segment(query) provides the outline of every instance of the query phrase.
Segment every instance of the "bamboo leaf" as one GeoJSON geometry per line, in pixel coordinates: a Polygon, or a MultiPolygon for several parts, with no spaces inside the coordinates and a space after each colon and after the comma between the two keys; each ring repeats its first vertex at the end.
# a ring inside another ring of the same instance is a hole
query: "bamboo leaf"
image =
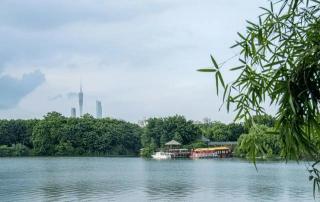
{"type": "Polygon", "coordinates": [[[276,65],[281,64],[286,61],[284,60],[279,60],[281,61],[272,62],[268,64],[267,64],[263,67],[272,67],[276,65]]]}
{"type": "Polygon", "coordinates": [[[199,69],[196,71],[203,72],[215,72],[218,70],[214,69],[205,68],[203,69],[199,69]]]}
{"type": "Polygon", "coordinates": [[[225,101],[225,97],[228,90],[229,90],[228,85],[229,84],[227,84],[224,91],[223,97],[223,101],[225,101]]]}
{"type": "Polygon", "coordinates": [[[235,71],[241,69],[242,69],[246,66],[244,65],[240,65],[242,66],[238,66],[230,69],[231,71],[235,71]]]}
{"type": "Polygon", "coordinates": [[[217,63],[211,54],[210,56],[215,68],[216,68],[218,71],[219,67],[217,63]]]}
{"type": "Polygon", "coordinates": [[[215,75],[216,87],[216,92],[218,96],[219,94],[219,90],[218,77],[217,72],[215,75]]]}
{"type": "Polygon", "coordinates": [[[218,70],[216,74],[218,75],[218,78],[223,87],[224,88],[225,88],[225,84],[221,74],[218,70]]]}

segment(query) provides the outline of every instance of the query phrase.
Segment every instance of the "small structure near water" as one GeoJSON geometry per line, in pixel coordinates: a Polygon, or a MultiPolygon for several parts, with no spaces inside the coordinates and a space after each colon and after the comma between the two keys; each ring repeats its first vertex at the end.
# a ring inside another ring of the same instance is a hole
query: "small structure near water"
{"type": "Polygon", "coordinates": [[[174,140],[171,140],[165,144],[166,150],[165,150],[166,152],[171,154],[171,158],[189,158],[189,157],[191,153],[188,149],[181,149],[181,143],[178,142],[174,140]]]}
{"type": "Polygon", "coordinates": [[[231,157],[232,153],[230,147],[224,146],[213,147],[203,148],[191,149],[193,150],[185,149],[181,148],[181,143],[180,143],[175,140],[171,140],[165,144],[165,148],[164,152],[158,152],[154,155],[151,156],[155,159],[165,159],[186,158],[191,158],[195,159],[196,158],[226,158],[231,157]]]}
{"type": "Polygon", "coordinates": [[[182,144],[174,140],[172,140],[170,141],[166,143],[165,142],[165,146],[169,149],[176,149],[180,148],[181,145],[182,144]]]}

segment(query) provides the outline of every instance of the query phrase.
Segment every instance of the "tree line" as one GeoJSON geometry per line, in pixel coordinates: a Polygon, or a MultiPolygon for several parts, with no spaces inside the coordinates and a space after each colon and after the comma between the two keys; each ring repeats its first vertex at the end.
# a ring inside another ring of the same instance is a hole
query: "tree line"
{"type": "MultiPolygon", "coordinates": [[[[121,155],[136,156],[140,154],[148,157],[154,152],[164,147],[165,143],[173,139],[181,143],[183,147],[189,149],[207,146],[202,139],[204,137],[212,141],[238,141],[238,146],[236,150],[236,155],[244,157],[248,154],[244,142],[251,141],[253,130],[252,123],[259,125],[263,125],[263,131],[266,131],[274,126],[274,119],[270,116],[255,116],[253,120],[242,123],[234,123],[226,124],[208,119],[198,122],[188,120],[183,116],[178,115],[160,118],[150,118],[146,120],[140,125],[124,121],[109,118],[95,119],[91,115],[87,114],[80,118],[67,118],[56,112],[49,112],[43,119],[21,120],[0,120],[0,156],[26,156],[30,155],[43,156],[107,156],[121,155]]],[[[266,148],[267,153],[271,156],[279,154],[278,139],[271,136],[267,133],[263,132],[263,135],[259,135],[260,141],[267,141],[271,148],[266,148]]]]}
{"type": "Polygon", "coordinates": [[[67,118],[56,112],[50,112],[41,120],[0,120],[0,156],[15,156],[26,155],[49,156],[86,155],[99,156],[126,155],[131,156],[138,155],[141,146],[140,141],[142,130],[137,124],[130,123],[125,121],[107,118],[101,119],[96,119],[87,114],[80,118],[67,118]]]}

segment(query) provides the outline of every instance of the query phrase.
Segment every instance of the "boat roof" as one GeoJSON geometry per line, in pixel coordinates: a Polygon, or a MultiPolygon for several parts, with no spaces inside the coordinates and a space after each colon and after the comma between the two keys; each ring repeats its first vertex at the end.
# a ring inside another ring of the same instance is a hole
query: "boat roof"
{"type": "Polygon", "coordinates": [[[237,141],[224,141],[222,142],[210,142],[208,143],[210,147],[211,146],[218,146],[233,145],[237,145],[237,141]]]}
{"type": "Polygon", "coordinates": [[[213,151],[226,150],[230,150],[230,148],[226,147],[213,147],[209,148],[200,148],[194,149],[195,152],[208,151],[213,151]]]}

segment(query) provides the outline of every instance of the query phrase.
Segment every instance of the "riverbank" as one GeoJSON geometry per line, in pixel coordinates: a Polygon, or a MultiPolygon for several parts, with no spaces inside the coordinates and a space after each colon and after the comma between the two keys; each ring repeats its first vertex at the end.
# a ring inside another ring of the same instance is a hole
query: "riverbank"
{"type": "MultiPolygon", "coordinates": [[[[147,159],[152,157],[150,156],[142,156],[137,154],[133,155],[124,155],[100,154],[94,153],[96,154],[86,154],[78,155],[70,153],[71,154],[51,155],[40,155],[36,154],[33,150],[23,145],[19,144],[15,145],[13,145],[9,147],[5,145],[0,145],[0,157],[141,157],[147,159]]],[[[271,157],[273,158],[267,157],[256,157],[257,162],[258,161],[283,160],[283,158],[279,157],[271,157]]],[[[232,156],[239,159],[249,160],[251,159],[242,156],[238,156],[234,155],[232,156]]]]}

